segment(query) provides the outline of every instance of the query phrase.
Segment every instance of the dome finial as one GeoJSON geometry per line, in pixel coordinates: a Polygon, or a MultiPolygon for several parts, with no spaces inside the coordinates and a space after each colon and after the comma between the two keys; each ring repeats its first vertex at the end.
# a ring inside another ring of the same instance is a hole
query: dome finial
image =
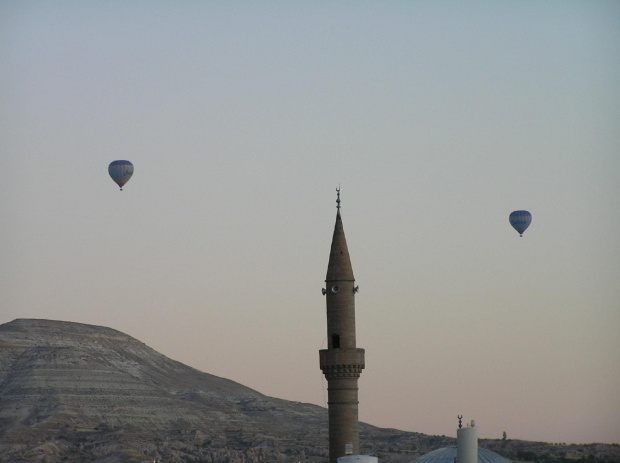
{"type": "Polygon", "coordinates": [[[337,208],[339,211],[340,207],[340,201],[341,203],[340,196],[340,184],[339,186],[336,190],[337,194],[337,201],[336,199],[337,204],[337,208]]]}

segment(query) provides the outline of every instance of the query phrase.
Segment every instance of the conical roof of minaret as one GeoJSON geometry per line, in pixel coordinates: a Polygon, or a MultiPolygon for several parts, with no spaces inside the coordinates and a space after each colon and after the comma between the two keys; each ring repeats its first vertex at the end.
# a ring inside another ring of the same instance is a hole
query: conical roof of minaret
{"type": "Polygon", "coordinates": [[[331,247],[327,272],[326,281],[343,280],[354,280],[353,272],[343,227],[339,207],[338,209],[336,220],[331,247]]]}

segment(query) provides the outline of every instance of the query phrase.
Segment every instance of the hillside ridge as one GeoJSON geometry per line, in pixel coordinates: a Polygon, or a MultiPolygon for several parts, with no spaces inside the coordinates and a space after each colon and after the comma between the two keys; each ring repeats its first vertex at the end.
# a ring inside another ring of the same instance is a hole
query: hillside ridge
{"type": "MultiPolygon", "coordinates": [[[[64,321],[36,319],[18,319],[0,326],[0,463],[19,461],[94,461],[98,462],[187,461],[231,462],[288,461],[322,462],[327,460],[327,410],[320,406],[273,398],[231,380],[205,373],[166,357],[135,338],[111,328],[64,321]]],[[[454,438],[378,428],[360,422],[362,452],[379,456],[383,463],[408,462],[427,452],[456,442],[454,438]]],[[[481,445],[514,460],[518,452],[533,461],[540,455],[580,458],[582,454],[569,447],[561,449],[545,444],[538,445],[535,453],[530,445],[521,442],[481,441],[481,445]]],[[[597,444],[584,455],[599,462],[620,462],[620,449],[611,445],[597,444]]]]}

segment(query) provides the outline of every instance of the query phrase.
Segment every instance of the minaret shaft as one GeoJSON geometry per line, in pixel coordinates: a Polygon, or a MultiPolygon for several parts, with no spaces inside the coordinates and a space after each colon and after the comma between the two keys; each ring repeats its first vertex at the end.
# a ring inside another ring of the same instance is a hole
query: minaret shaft
{"type": "Polygon", "coordinates": [[[338,208],[327,273],[326,282],[327,330],[328,348],[320,351],[320,366],[328,382],[329,434],[329,463],[337,463],[338,458],[348,453],[359,454],[358,395],[358,379],[365,366],[364,349],[356,348],[355,321],[355,291],[353,273],[339,210],[338,208]]]}
{"type": "Polygon", "coordinates": [[[356,348],[356,342],[355,316],[354,299],[354,281],[343,281],[334,280],[330,281],[326,281],[327,289],[326,297],[327,315],[328,348],[356,348]],[[338,293],[334,294],[332,288],[338,287],[338,293]]]}

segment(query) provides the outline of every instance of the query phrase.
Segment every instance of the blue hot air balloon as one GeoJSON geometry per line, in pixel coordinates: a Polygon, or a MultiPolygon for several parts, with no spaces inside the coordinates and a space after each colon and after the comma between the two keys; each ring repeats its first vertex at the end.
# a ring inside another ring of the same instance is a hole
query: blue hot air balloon
{"type": "Polygon", "coordinates": [[[133,173],[134,169],[133,165],[130,161],[124,160],[118,160],[111,162],[108,168],[109,174],[115,183],[116,182],[119,186],[122,192],[123,187],[131,177],[133,173]]]}
{"type": "Polygon", "coordinates": [[[525,210],[518,210],[512,212],[509,217],[510,223],[515,230],[519,233],[521,237],[530,224],[532,219],[531,213],[525,210]]]}

